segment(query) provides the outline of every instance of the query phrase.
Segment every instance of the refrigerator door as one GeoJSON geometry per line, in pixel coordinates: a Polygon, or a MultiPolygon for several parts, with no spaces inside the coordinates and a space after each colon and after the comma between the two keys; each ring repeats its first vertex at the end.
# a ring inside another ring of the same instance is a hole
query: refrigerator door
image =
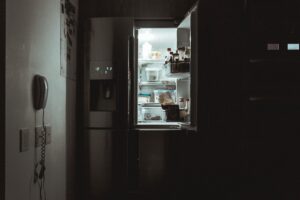
{"type": "Polygon", "coordinates": [[[89,30],[88,38],[89,44],[87,50],[87,60],[86,64],[87,66],[85,78],[86,80],[86,89],[88,94],[85,101],[88,119],[86,125],[87,127],[96,128],[110,128],[127,129],[130,123],[129,117],[130,107],[130,81],[131,77],[130,74],[133,68],[133,55],[134,27],[134,22],[132,18],[91,18],[89,22],[89,30]]]}
{"type": "Polygon", "coordinates": [[[190,57],[191,58],[190,71],[191,80],[190,85],[190,100],[191,122],[191,128],[196,129],[197,125],[198,101],[198,78],[199,80],[198,70],[199,66],[198,65],[198,13],[198,4],[196,4],[186,15],[185,19],[179,24],[177,34],[178,39],[177,40],[177,45],[179,48],[182,47],[189,47],[191,48],[190,57]]]}
{"type": "Polygon", "coordinates": [[[251,191],[242,189],[247,192],[251,199],[259,196],[266,199],[272,195],[283,197],[290,197],[299,196],[299,181],[300,176],[299,167],[300,169],[299,155],[300,149],[299,145],[300,135],[299,137],[300,126],[299,121],[300,99],[299,95],[281,95],[277,89],[277,95],[267,95],[264,90],[263,95],[252,95],[243,101],[243,111],[242,138],[241,143],[244,147],[245,151],[241,157],[244,164],[241,168],[244,174],[247,174],[245,181],[247,184],[240,186],[247,188],[251,187],[251,191]],[[275,189],[280,187],[280,190],[275,189]]]}
{"type": "Polygon", "coordinates": [[[191,14],[191,100],[190,102],[191,106],[191,110],[195,111],[191,113],[191,126],[197,128],[198,120],[198,114],[197,116],[198,110],[198,101],[199,103],[198,94],[198,84],[199,74],[198,67],[199,69],[198,58],[198,53],[199,55],[198,47],[198,9],[197,5],[192,9],[191,14]]]}
{"type": "Polygon", "coordinates": [[[84,87],[85,95],[84,100],[85,120],[84,151],[83,176],[84,193],[85,199],[95,200],[98,199],[121,199],[126,195],[127,183],[127,173],[128,169],[127,165],[128,155],[127,155],[129,119],[130,107],[130,74],[133,68],[133,52],[134,22],[132,18],[92,18],[89,21],[86,33],[87,42],[85,60],[84,87]]]}

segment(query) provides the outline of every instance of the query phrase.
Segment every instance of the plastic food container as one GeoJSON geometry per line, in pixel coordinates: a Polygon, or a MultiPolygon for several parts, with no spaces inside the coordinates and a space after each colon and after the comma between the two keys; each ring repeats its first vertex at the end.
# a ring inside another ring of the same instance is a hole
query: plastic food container
{"type": "Polygon", "coordinates": [[[147,81],[159,81],[160,77],[160,73],[161,69],[157,68],[147,68],[145,69],[146,73],[146,77],[147,81]]]}
{"type": "Polygon", "coordinates": [[[142,107],[141,110],[142,115],[142,119],[145,121],[161,121],[163,118],[163,111],[161,107],[142,107]]]}
{"type": "Polygon", "coordinates": [[[139,94],[138,99],[138,103],[141,104],[145,103],[149,103],[151,98],[151,94],[139,94]]]}

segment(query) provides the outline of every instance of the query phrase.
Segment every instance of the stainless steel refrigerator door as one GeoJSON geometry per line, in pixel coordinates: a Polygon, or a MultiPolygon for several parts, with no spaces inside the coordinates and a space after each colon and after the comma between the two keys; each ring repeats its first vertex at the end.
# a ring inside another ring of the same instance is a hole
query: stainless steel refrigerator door
{"type": "Polygon", "coordinates": [[[85,95],[84,99],[85,121],[85,128],[84,154],[85,162],[82,164],[84,169],[84,198],[91,200],[102,199],[106,200],[123,198],[126,194],[127,184],[127,142],[129,122],[129,94],[130,90],[129,85],[129,74],[132,61],[129,60],[130,50],[130,40],[134,35],[133,18],[92,18],[89,22],[87,33],[87,40],[84,81],[84,85],[85,95]],[[112,92],[111,96],[104,92],[108,87],[112,92]],[[96,104],[101,101],[101,105],[96,104]]]}
{"type": "Polygon", "coordinates": [[[98,128],[111,128],[126,129],[129,127],[130,93],[130,74],[133,63],[131,57],[133,56],[130,47],[131,43],[130,42],[134,35],[134,22],[132,18],[91,18],[89,22],[89,33],[88,39],[89,43],[88,47],[85,78],[86,88],[88,94],[85,102],[88,112],[85,116],[89,117],[86,123],[87,127],[98,128]]]}

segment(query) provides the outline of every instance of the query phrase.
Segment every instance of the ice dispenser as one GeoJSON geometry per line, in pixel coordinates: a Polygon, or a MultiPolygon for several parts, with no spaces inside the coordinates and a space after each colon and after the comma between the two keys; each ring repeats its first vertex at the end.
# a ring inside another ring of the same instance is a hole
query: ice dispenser
{"type": "Polygon", "coordinates": [[[91,80],[90,102],[90,106],[91,110],[96,111],[113,111],[116,109],[115,94],[115,85],[113,81],[114,80],[91,80]]]}

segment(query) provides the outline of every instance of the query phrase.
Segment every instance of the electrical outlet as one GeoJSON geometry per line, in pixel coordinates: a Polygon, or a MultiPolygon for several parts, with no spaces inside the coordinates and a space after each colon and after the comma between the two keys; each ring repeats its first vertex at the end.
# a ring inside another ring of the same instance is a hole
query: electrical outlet
{"type": "Polygon", "coordinates": [[[47,135],[46,140],[46,144],[50,144],[52,140],[52,131],[51,126],[47,125],[46,128],[46,133],[47,135]]]}
{"type": "Polygon", "coordinates": [[[20,152],[25,152],[29,150],[29,135],[30,137],[29,129],[21,129],[20,132],[20,152]]]}
{"type": "MultiPolygon", "coordinates": [[[[43,141],[43,127],[41,126],[39,126],[35,128],[35,147],[40,147],[43,141]]],[[[46,144],[50,144],[51,142],[51,135],[52,137],[51,130],[51,126],[47,125],[46,128],[46,144]]]]}

